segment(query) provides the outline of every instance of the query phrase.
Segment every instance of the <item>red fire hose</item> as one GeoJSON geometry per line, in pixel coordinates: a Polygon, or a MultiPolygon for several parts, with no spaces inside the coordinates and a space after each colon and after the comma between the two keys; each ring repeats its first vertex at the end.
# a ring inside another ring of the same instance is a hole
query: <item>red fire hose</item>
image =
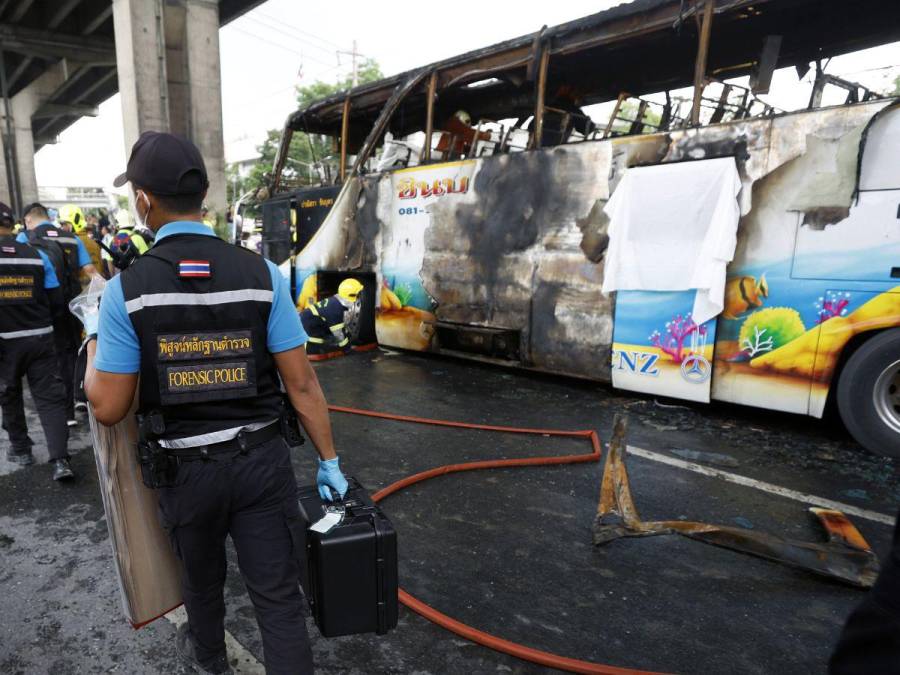
{"type": "MultiPolygon", "coordinates": [[[[594,430],[569,431],[521,428],[476,424],[399,415],[332,405],[330,411],[411,423],[459,428],[534,435],[583,438],[591,442],[592,452],[587,454],[507,459],[485,460],[445,465],[411,475],[392,484],[374,494],[372,499],[376,502],[411,485],[439,476],[459,472],[484,469],[547,465],[573,464],[599,461],[601,454],[601,444],[594,430]]],[[[497,637],[462,623],[440,612],[400,588],[398,596],[401,603],[411,610],[438,625],[464,638],[494,650],[541,665],[577,673],[616,675],[635,675],[646,672],[579,660],[535,649],[497,637]]]]}

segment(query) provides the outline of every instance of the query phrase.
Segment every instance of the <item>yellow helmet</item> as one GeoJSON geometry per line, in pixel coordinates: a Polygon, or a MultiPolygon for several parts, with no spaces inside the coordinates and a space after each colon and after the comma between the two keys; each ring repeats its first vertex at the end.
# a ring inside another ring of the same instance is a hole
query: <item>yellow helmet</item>
{"type": "Polygon", "coordinates": [[[77,205],[71,204],[67,204],[60,209],[59,214],[59,221],[62,223],[66,222],[71,223],[75,232],[79,233],[85,228],[86,224],[85,216],[82,211],[77,205]]]}
{"type": "Polygon", "coordinates": [[[350,301],[355,301],[360,293],[363,289],[363,285],[359,281],[354,278],[347,278],[339,284],[338,293],[339,296],[350,301]]]}

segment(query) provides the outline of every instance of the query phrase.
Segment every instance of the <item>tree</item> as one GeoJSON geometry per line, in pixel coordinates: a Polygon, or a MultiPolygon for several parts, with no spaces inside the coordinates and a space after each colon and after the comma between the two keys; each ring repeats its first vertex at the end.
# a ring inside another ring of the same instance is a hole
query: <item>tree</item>
{"type": "MultiPolygon", "coordinates": [[[[337,153],[332,139],[315,134],[307,134],[303,132],[294,132],[289,149],[283,174],[302,184],[314,184],[320,182],[321,160],[337,153]]],[[[267,185],[267,174],[271,173],[283,129],[270,129],[257,149],[260,157],[246,178],[235,180],[234,167],[229,177],[229,202],[244,193],[257,190],[267,185]]],[[[304,109],[314,102],[351,88],[353,78],[349,75],[334,83],[317,81],[309,85],[297,88],[297,99],[298,109],[304,109]]],[[[358,82],[363,84],[381,79],[383,75],[377,62],[372,59],[365,59],[358,68],[358,82]]]]}
{"type": "MultiPolygon", "coordinates": [[[[614,124],[613,128],[616,132],[625,133],[630,129],[631,124],[637,117],[639,106],[638,102],[632,98],[623,102],[619,109],[617,120],[614,124]]],[[[644,114],[642,121],[653,128],[657,127],[660,123],[661,119],[659,112],[648,106],[644,114]]],[[[645,132],[649,130],[645,129],[645,132]]]]}

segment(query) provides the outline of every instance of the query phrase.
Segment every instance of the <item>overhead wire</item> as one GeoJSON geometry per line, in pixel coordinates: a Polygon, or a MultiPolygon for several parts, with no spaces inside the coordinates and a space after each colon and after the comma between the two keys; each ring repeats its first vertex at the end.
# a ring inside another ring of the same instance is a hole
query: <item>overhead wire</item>
{"type": "Polygon", "coordinates": [[[305,46],[320,50],[334,56],[336,50],[327,48],[317,44],[310,42],[303,38],[299,38],[297,34],[293,34],[284,29],[288,26],[275,26],[265,22],[261,21],[256,17],[248,15],[246,18],[256,23],[258,27],[273,31],[291,39],[300,42],[305,46]]]}
{"type": "Polygon", "coordinates": [[[268,45],[276,47],[303,59],[312,61],[331,68],[332,64],[320,60],[314,57],[308,55],[292,47],[287,46],[270,38],[266,38],[248,30],[244,27],[233,26],[234,30],[247,36],[252,37],[268,45]]]}
{"type": "Polygon", "coordinates": [[[258,11],[247,15],[267,19],[285,27],[288,27],[296,32],[318,40],[331,46],[337,49],[342,49],[342,46],[332,41],[299,28],[291,24],[284,24],[283,19],[269,15],[263,12],[258,11]]]}

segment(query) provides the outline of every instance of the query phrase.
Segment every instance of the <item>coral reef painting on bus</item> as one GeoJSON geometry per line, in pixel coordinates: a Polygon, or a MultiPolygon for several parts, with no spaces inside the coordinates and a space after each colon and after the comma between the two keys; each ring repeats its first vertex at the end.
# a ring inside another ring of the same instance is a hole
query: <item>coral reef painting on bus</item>
{"type": "Polygon", "coordinates": [[[900,135],[900,110],[890,107],[866,125],[868,141],[861,142],[862,133],[854,128],[840,135],[832,132],[831,155],[826,154],[826,144],[820,140],[813,151],[800,156],[755,184],[754,209],[742,220],[737,249],[726,286],[725,309],[718,322],[713,381],[713,398],[793,412],[822,416],[845,345],[861,333],[900,325],[900,287],[897,282],[900,241],[897,212],[900,195],[900,173],[891,153],[884,153],[883,136],[900,135]]]}
{"type": "Polygon", "coordinates": [[[612,382],[617,388],[703,402],[709,402],[716,320],[712,319],[700,325],[696,324],[691,316],[696,290],[681,291],[618,291],[616,301],[612,358],[612,382]]]}

